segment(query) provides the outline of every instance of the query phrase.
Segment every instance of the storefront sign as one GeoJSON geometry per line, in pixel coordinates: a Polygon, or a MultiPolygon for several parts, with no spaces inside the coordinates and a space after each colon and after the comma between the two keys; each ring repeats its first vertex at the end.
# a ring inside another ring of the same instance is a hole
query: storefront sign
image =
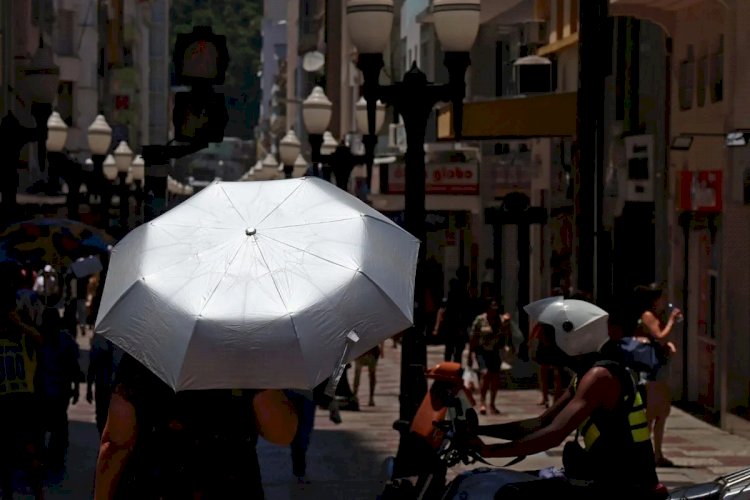
{"type": "Polygon", "coordinates": [[[721,212],[723,204],[722,177],[722,171],[718,170],[700,171],[689,171],[685,170],[678,173],[677,207],[679,211],[688,211],[708,213],[712,213],[721,212]]]}
{"type": "MultiPolygon", "coordinates": [[[[478,163],[468,163],[428,164],[426,168],[426,194],[476,195],[479,191],[478,163]]],[[[388,194],[401,194],[405,192],[405,181],[406,169],[403,164],[393,164],[388,167],[388,194]]]]}

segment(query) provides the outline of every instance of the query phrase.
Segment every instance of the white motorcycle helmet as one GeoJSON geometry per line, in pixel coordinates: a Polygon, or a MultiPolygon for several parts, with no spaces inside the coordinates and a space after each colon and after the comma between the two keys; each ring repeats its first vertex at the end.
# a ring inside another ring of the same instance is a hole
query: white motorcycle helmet
{"type": "Polygon", "coordinates": [[[560,350],[569,356],[578,356],[598,352],[609,339],[608,322],[609,314],[597,306],[585,301],[569,299],[560,296],[543,299],[526,305],[524,309],[533,320],[555,327],[555,341],[560,350]]]}

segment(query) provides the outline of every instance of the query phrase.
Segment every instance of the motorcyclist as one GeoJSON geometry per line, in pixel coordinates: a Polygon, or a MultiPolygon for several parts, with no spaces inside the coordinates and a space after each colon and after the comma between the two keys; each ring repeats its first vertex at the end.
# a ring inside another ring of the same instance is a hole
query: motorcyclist
{"type": "Polygon", "coordinates": [[[538,320],[542,332],[530,347],[530,354],[538,363],[565,366],[576,372],[576,377],[560,399],[540,417],[510,423],[479,427],[477,434],[511,440],[501,444],[485,444],[478,438],[471,438],[472,445],[484,458],[525,456],[545,451],[557,446],[576,430],[576,439],[566,444],[563,455],[565,477],[503,486],[495,498],[543,498],[547,495],[568,498],[663,498],[665,493],[657,478],[654,454],[648,430],[644,404],[636,385],[636,378],[631,370],[611,360],[607,319],[607,313],[602,310],[598,321],[592,321],[593,315],[579,312],[599,309],[586,302],[555,297],[530,304],[525,308],[531,317],[538,320]],[[584,440],[584,448],[578,444],[579,433],[584,440]]]}

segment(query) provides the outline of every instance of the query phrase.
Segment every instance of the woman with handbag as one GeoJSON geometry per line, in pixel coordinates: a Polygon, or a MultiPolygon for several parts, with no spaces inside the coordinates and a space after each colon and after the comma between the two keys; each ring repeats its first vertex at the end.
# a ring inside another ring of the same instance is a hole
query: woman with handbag
{"type": "Polygon", "coordinates": [[[674,465],[670,460],[664,457],[662,447],[666,424],[666,420],[671,412],[671,393],[669,376],[670,368],[670,358],[676,351],[675,345],[668,339],[674,326],[682,316],[682,312],[676,307],[669,312],[666,322],[662,320],[667,314],[667,303],[663,290],[655,284],[640,286],[635,289],[636,300],[641,312],[634,336],[645,343],[649,343],[653,345],[661,367],[648,375],[647,394],[647,416],[652,434],[657,467],[670,467],[674,465]]]}

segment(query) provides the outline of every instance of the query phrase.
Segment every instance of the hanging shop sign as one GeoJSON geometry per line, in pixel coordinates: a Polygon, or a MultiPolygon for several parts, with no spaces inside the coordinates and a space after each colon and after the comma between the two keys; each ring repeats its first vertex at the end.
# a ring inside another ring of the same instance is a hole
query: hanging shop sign
{"type": "Polygon", "coordinates": [[[723,203],[723,181],[722,171],[718,170],[709,170],[695,171],[683,170],[678,173],[677,208],[680,211],[687,211],[707,213],[716,213],[722,211],[723,203]]]}
{"type": "MultiPolygon", "coordinates": [[[[479,194],[479,172],[478,163],[474,162],[461,163],[429,164],[426,167],[425,187],[427,194],[474,195],[479,194]]],[[[393,164],[388,167],[388,194],[403,194],[405,190],[406,167],[402,164],[393,164]]]]}

